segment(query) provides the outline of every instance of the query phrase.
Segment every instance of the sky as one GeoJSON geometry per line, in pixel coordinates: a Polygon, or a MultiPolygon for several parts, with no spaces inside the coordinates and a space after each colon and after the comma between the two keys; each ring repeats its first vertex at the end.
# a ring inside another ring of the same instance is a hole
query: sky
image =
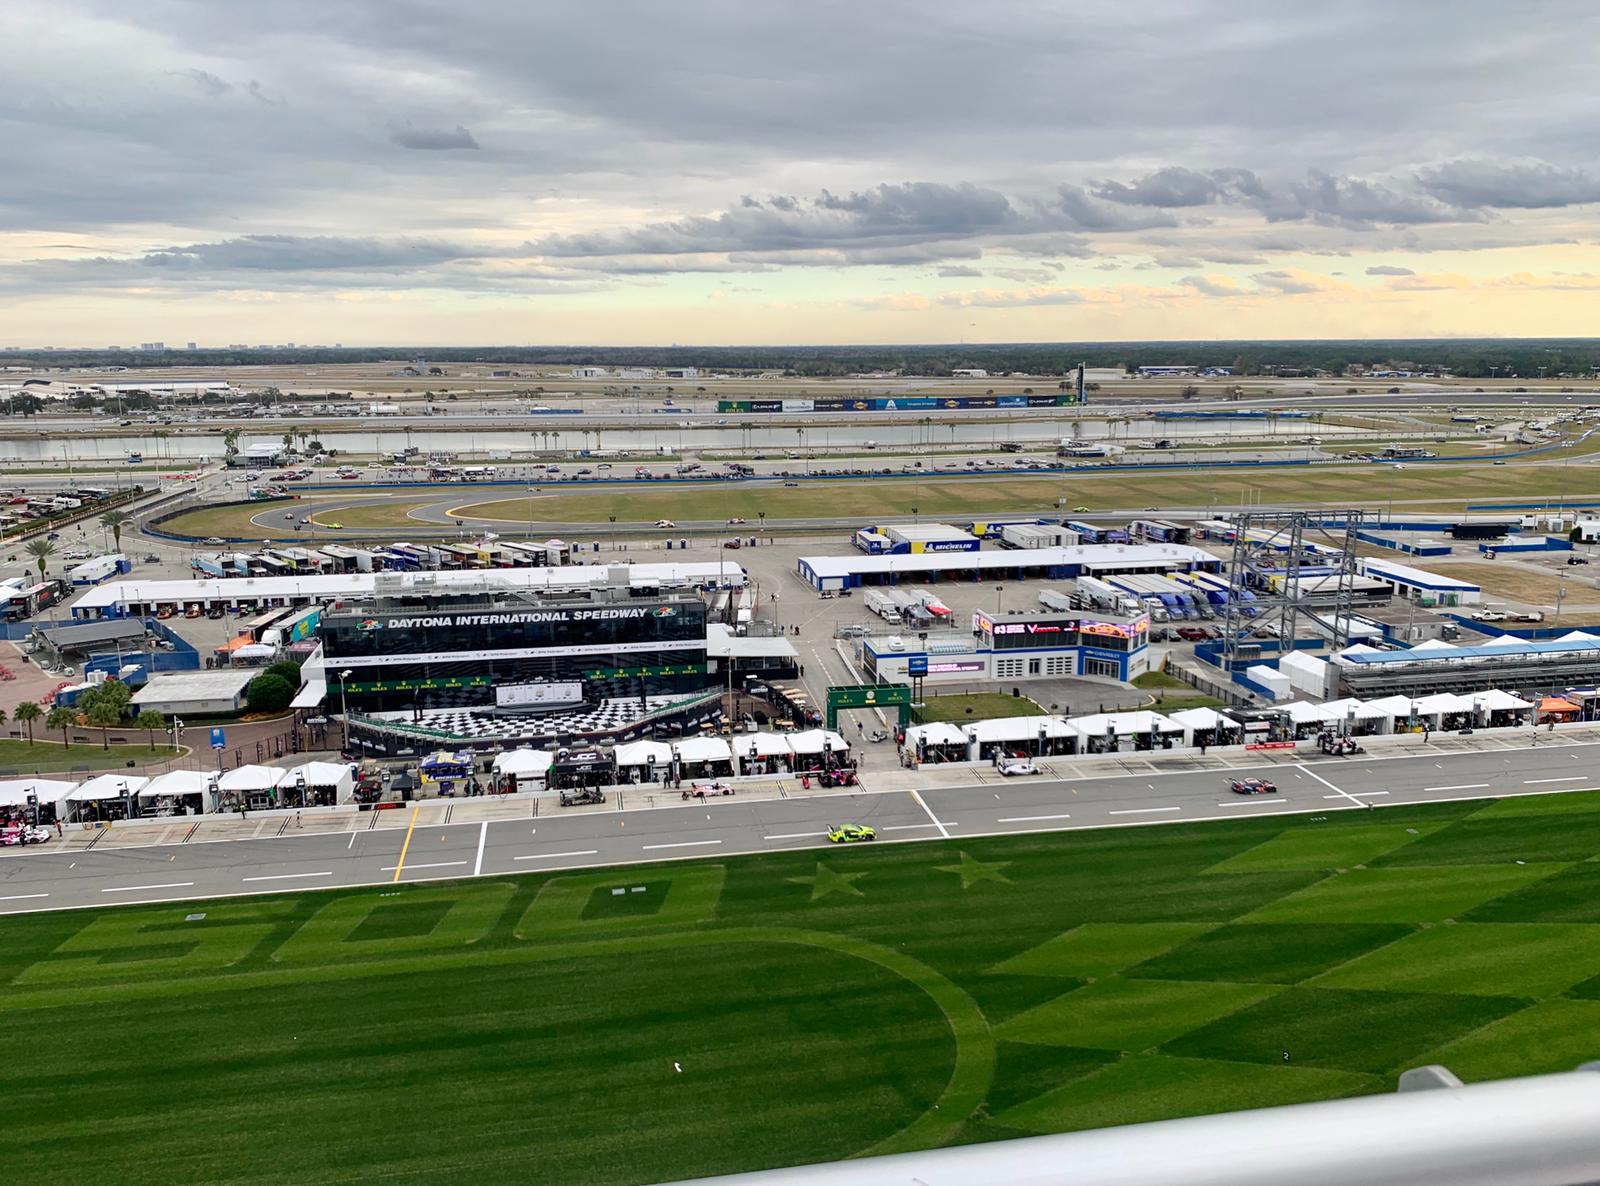
{"type": "Polygon", "coordinates": [[[1600,99],[1586,47],[1600,42],[1600,7],[1583,1],[1299,0],[987,0],[982,4],[815,0],[537,0],[9,0],[0,7],[0,43],[10,47],[0,99],[0,345],[104,346],[140,343],[714,344],[1595,335],[1600,289],[1600,99]]]}

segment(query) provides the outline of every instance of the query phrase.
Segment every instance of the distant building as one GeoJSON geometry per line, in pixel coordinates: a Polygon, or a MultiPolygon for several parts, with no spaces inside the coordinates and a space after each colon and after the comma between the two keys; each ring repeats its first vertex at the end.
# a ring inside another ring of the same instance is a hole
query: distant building
{"type": "Polygon", "coordinates": [[[570,371],[573,378],[602,378],[608,375],[608,369],[604,367],[592,366],[579,366],[570,371]]]}
{"type": "Polygon", "coordinates": [[[978,368],[956,368],[952,370],[952,377],[975,378],[985,378],[989,377],[989,373],[986,369],[978,368]]]}

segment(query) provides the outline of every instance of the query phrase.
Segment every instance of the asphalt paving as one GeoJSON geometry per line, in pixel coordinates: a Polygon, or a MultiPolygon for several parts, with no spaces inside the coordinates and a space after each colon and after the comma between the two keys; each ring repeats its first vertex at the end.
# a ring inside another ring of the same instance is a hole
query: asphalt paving
{"type": "MultiPolygon", "coordinates": [[[[1527,750],[1412,754],[1402,757],[1311,758],[1291,764],[1060,780],[1022,778],[967,786],[835,793],[754,802],[731,798],[654,810],[603,810],[468,823],[368,829],[369,816],[359,816],[358,831],[313,833],[289,827],[278,838],[51,852],[48,847],[6,850],[0,857],[0,914],[183,901],[241,895],[623,866],[774,851],[828,848],[827,825],[849,821],[873,826],[882,844],[1086,829],[1213,821],[1255,816],[1377,810],[1402,805],[1594,789],[1594,746],[1531,741],[1527,750]],[[1276,780],[1276,794],[1245,796],[1231,793],[1228,780],[1253,774],[1276,780]]],[[[544,812],[561,812],[544,800],[544,812]]]]}

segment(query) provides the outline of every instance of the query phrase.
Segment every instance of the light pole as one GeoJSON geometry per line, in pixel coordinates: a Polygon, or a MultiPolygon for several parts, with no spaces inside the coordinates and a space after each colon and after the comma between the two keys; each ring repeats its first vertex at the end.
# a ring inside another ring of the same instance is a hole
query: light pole
{"type": "Polygon", "coordinates": [[[537,488],[529,486],[528,491],[528,539],[531,544],[534,533],[534,496],[537,488]]]}
{"type": "Polygon", "coordinates": [[[608,516],[610,527],[610,544],[612,552],[616,552],[615,535],[615,524],[617,519],[616,515],[613,514],[608,516]]]}
{"type": "Polygon", "coordinates": [[[994,588],[997,595],[997,615],[1003,613],[1003,585],[998,585],[994,588]]]}
{"type": "Polygon", "coordinates": [[[353,672],[347,669],[340,672],[338,677],[340,682],[341,702],[341,724],[345,749],[348,750],[350,737],[349,730],[346,688],[346,681],[353,672]]]}

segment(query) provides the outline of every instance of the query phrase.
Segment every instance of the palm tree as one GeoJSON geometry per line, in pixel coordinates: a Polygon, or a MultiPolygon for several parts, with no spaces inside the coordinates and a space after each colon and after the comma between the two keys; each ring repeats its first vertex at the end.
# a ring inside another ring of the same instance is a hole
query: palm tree
{"type": "Polygon", "coordinates": [[[84,717],[86,725],[101,728],[103,748],[109,750],[109,728],[118,726],[122,723],[123,713],[121,706],[107,698],[96,698],[90,705],[84,717]]]}
{"type": "Polygon", "coordinates": [[[68,730],[77,725],[78,721],[77,713],[71,709],[63,706],[51,709],[44,722],[46,728],[61,730],[64,746],[68,744],[68,730]]]}
{"type": "Polygon", "coordinates": [[[151,710],[141,710],[134,722],[134,727],[146,731],[150,749],[154,751],[154,733],[159,731],[164,732],[167,727],[166,718],[159,712],[151,710]]]}
{"type": "Polygon", "coordinates": [[[122,528],[133,521],[133,516],[127,512],[119,509],[114,509],[101,515],[99,521],[103,527],[109,529],[112,534],[114,543],[114,550],[121,551],[120,539],[122,528]]]}
{"type": "Polygon", "coordinates": [[[44,577],[49,559],[56,554],[56,543],[46,538],[36,538],[27,542],[24,550],[35,560],[41,579],[44,577]]]}
{"type": "Polygon", "coordinates": [[[230,457],[235,455],[239,452],[238,443],[242,430],[234,426],[223,433],[223,441],[226,455],[230,457]]]}
{"type": "Polygon", "coordinates": [[[32,700],[28,700],[21,703],[13,710],[12,717],[18,723],[24,725],[27,731],[28,742],[31,747],[34,741],[34,724],[43,716],[43,712],[38,703],[32,700]]]}

